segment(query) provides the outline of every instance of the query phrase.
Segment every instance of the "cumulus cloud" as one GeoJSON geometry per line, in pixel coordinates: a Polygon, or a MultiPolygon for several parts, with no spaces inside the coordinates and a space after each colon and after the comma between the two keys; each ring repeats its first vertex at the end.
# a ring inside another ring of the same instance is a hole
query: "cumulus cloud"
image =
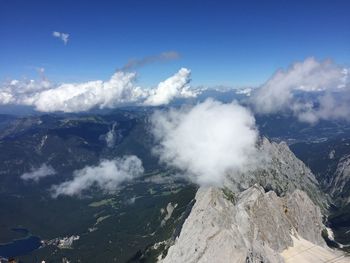
{"type": "Polygon", "coordinates": [[[350,88],[348,74],[349,76],[349,70],[336,64],[329,60],[319,61],[313,58],[309,58],[303,61],[295,63],[286,70],[279,70],[263,85],[254,91],[251,97],[251,101],[257,113],[265,114],[276,113],[289,110],[302,121],[313,123],[321,119],[341,119],[348,118],[350,112],[349,95],[350,88]]]}
{"type": "Polygon", "coordinates": [[[47,165],[48,164],[43,164],[38,168],[32,168],[30,172],[25,173],[21,175],[21,179],[25,180],[26,181],[33,180],[31,181],[37,182],[43,178],[56,174],[56,172],[52,167],[47,165]]]}
{"type": "Polygon", "coordinates": [[[151,129],[158,144],[155,150],[162,162],[183,172],[186,177],[191,181],[200,185],[221,185],[223,182],[227,173],[233,173],[242,171],[249,166],[256,153],[256,145],[258,133],[255,127],[255,119],[249,110],[235,103],[225,104],[209,99],[191,108],[173,109],[166,112],[157,111],[151,118],[153,128],[151,129]]]}
{"type": "Polygon", "coordinates": [[[150,94],[144,103],[147,105],[156,106],[160,105],[167,104],[174,98],[184,98],[195,97],[196,93],[189,89],[190,75],[191,71],[185,68],[181,68],[175,75],[162,82],[154,89],[150,91],[150,94]]]}
{"type": "Polygon", "coordinates": [[[2,84],[0,88],[0,104],[5,104],[3,105],[9,104],[30,105],[33,103],[33,99],[34,95],[48,89],[52,88],[52,83],[46,78],[44,74],[45,70],[44,68],[39,68],[38,71],[40,78],[37,80],[30,79],[18,80],[15,79],[2,84]]]}
{"type": "Polygon", "coordinates": [[[57,111],[68,112],[78,112],[87,111],[96,108],[114,108],[118,106],[128,104],[145,105],[158,105],[167,104],[176,98],[185,98],[197,95],[196,93],[190,90],[190,70],[182,68],[177,73],[161,83],[156,87],[152,89],[144,89],[135,85],[136,73],[120,71],[114,73],[110,79],[106,81],[99,80],[80,83],[68,83],[55,85],[46,79],[25,81],[14,80],[3,85],[0,89],[0,104],[11,104],[32,106],[37,110],[43,112],[53,112],[57,111]]]}
{"type": "Polygon", "coordinates": [[[108,193],[115,191],[121,183],[132,180],[141,175],[144,171],[141,160],[137,157],[132,155],[133,156],[125,156],[122,158],[110,160],[103,160],[96,166],[88,166],[80,170],[75,171],[73,174],[73,179],[62,183],[58,185],[54,185],[51,190],[52,192],[52,196],[56,198],[60,195],[77,196],[81,196],[84,192],[92,187],[96,187],[101,190],[108,193]]]}
{"type": "Polygon", "coordinates": [[[69,35],[68,33],[64,33],[55,31],[52,34],[52,36],[59,39],[63,41],[64,45],[66,45],[68,43],[69,39],[69,35]]]}
{"type": "Polygon", "coordinates": [[[180,54],[178,52],[174,51],[167,51],[159,54],[158,55],[150,56],[140,59],[133,59],[129,60],[129,62],[120,69],[123,71],[127,71],[141,67],[151,63],[168,61],[170,60],[174,60],[180,58],[180,54]]]}
{"type": "Polygon", "coordinates": [[[135,73],[117,72],[107,81],[91,81],[83,83],[71,84],[73,83],[63,84],[58,86],[33,95],[33,104],[38,111],[49,112],[57,111],[72,112],[86,111],[96,107],[103,108],[114,108],[119,104],[135,102],[140,98],[144,96],[144,92],[141,88],[134,85],[135,73]]]}

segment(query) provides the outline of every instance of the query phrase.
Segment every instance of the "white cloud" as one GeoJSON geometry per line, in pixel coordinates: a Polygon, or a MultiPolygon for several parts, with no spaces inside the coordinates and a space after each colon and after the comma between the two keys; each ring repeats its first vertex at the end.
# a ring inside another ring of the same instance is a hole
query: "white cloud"
{"type": "Polygon", "coordinates": [[[113,123],[112,127],[107,133],[105,136],[105,140],[108,148],[109,147],[110,148],[114,146],[118,137],[118,135],[116,133],[116,129],[117,123],[113,123]]]}
{"type": "Polygon", "coordinates": [[[96,166],[88,166],[80,170],[75,171],[73,175],[73,179],[62,183],[58,185],[54,185],[51,190],[53,197],[57,197],[60,195],[77,196],[81,196],[85,190],[89,189],[92,187],[96,187],[105,192],[112,192],[116,190],[120,184],[126,181],[130,181],[141,175],[144,171],[141,160],[135,156],[124,156],[123,158],[111,160],[103,160],[96,166]]]}
{"type": "Polygon", "coordinates": [[[54,38],[55,37],[58,38],[63,41],[64,45],[66,45],[68,43],[69,39],[69,34],[65,33],[61,33],[61,32],[54,31],[52,34],[54,38]]]}
{"type": "Polygon", "coordinates": [[[32,168],[30,172],[25,173],[21,175],[21,179],[25,180],[26,181],[31,180],[35,182],[37,182],[43,178],[56,174],[56,172],[52,167],[45,164],[43,164],[38,168],[32,168]]]}
{"type": "Polygon", "coordinates": [[[210,99],[191,108],[173,109],[168,112],[157,112],[152,116],[153,132],[156,140],[159,144],[155,151],[159,156],[161,161],[172,167],[180,169],[189,180],[200,185],[218,185],[222,184],[227,173],[243,171],[250,164],[256,153],[256,149],[255,145],[258,137],[258,133],[255,127],[255,120],[252,114],[245,108],[235,103],[224,104],[210,99]]]}
{"type": "Polygon", "coordinates": [[[311,122],[315,122],[321,119],[331,119],[344,118],[350,113],[349,86],[348,69],[337,65],[330,61],[318,61],[313,58],[309,58],[304,61],[295,63],[287,70],[279,70],[263,85],[253,93],[251,100],[257,113],[268,114],[289,110],[302,121],[311,122]],[[341,96],[335,97],[340,94],[346,94],[341,96]],[[310,95],[304,96],[306,94],[310,95]]]}
{"type": "Polygon", "coordinates": [[[144,96],[144,92],[139,87],[135,87],[133,83],[136,75],[135,73],[116,72],[108,81],[91,81],[83,83],[71,84],[63,84],[51,89],[49,89],[34,95],[34,100],[33,104],[38,111],[49,112],[57,111],[72,112],[86,111],[96,107],[103,108],[114,108],[119,104],[135,102],[144,96]]]}
{"type": "Polygon", "coordinates": [[[189,89],[190,75],[191,71],[185,68],[181,68],[176,74],[164,81],[160,83],[156,89],[151,90],[150,95],[145,102],[146,105],[158,106],[159,105],[168,104],[172,99],[177,98],[182,98],[195,97],[197,93],[195,93],[189,89]]]}
{"type": "Polygon", "coordinates": [[[0,104],[11,104],[28,105],[32,105],[36,94],[48,89],[52,88],[52,84],[44,77],[43,77],[38,80],[32,80],[34,79],[26,80],[28,79],[22,80],[12,80],[9,82],[3,84],[0,88],[0,104]]]}
{"type": "Polygon", "coordinates": [[[76,112],[87,111],[96,108],[114,108],[124,104],[135,104],[140,105],[144,104],[151,105],[158,105],[167,104],[176,98],[185,98],[197,95],[189,89],[190,76],[190,70],[182,68],[177,73],[166,80],[153,89],[143,89],[135,85],[136,73],[120,71],[113,74],[111,78],[107,81],[98,80],[81,83],[69,83],[58,85],[54,85],[44,78],[39,81],[32,80],[28,81],[22,81],[14,80],[9,83],[4,84],[0,89],[0,104],[11,104],[32,106],[37,110],[43,112],[53,112],[57,111],[68,112],[76,112]]]}

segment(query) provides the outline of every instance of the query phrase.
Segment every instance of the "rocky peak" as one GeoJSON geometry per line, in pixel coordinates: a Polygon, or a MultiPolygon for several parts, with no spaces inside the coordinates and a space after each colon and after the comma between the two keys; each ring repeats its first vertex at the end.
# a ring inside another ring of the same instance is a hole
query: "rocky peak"
{"type": "Polygon", "coordinates": [[[229,174],[222,188],[214,187],[200,187],[195,197],[196,201],[189,216],[182,227],[181,233],[169,249],[166,257],[160,260],[164,263],[191,262],[285,262],[285,255],[289,255],[294,253],[290,248],[297,244],[296,248],[302,250],[305,244],[313,246],[316,254],[320,252],[332,258],[335,252],[328,249],[321,235],[324,228],[321,211],[325,211],[326,201],[324,194],[319,190],[318,182],[308,167],[293,154],[286,143],[275,143],[263,138],[259,145],[260,158],[259,165],[255,166],[240,174],[229,174]]]}
{"type": "Polygon", "coordinates": [[[324,227],[322,223],[322,216],[320,210],[303,191],[297,190],[283,197],[278,197],[273,191],[265,192],[262,186],[255,185],[240,193],[236,198],[229,198],[228,190],[212,187],[199,189],[196,196],[196,202],[191,213],[184,223],[182,230],[174,245],[169,248],[167,256],[161,261],[165,263],[170,262],[174,263],[179,262],[285,262],[280,253],[294,244],[292,237],[305,239],[322,247],[326,246],[321,236],[321,232],[324,227]]]}
{"type": "Polygon", "coordinates": [[[286,143],[282,142],[278,143],[274,142],[270,142],[267,138],[262,138],[258,146],[259,150],[258,162],[246,171],[238,175],[236,174],[229,174],[225,182],[226,186],[235,192],[239,192],[248,188],[257,183],[263,187],[266,191],[272,190],[279,196],[284,196],[288,193],[293,193],[297,188],[307,193],[311,200],[325,211],[327,206],[327,202],[325,196],[321,191],[317,180],[309,168],[300,160],[295,156],[286,143]]]}

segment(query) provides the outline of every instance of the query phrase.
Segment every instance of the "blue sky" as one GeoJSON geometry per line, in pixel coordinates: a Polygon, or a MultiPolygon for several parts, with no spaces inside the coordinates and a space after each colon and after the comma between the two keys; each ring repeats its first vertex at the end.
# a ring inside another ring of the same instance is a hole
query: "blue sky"
{"type": "Polygon", "coordinates": [[[175,73],[181,67],[186,67],[192,70],[193,85],[218,85],[235,86],[256,85],[265,81],[276,69],[287,66],[293,62],[311,56],[321,59],[330,58],[341,64],[348,65],[350,60],[350,0],[315,1],[164,1],[131,0],[127,1],[33,1],[1,0],[0,8],[0,80],[27,77],[33,77],[37,74],[35,68],[44,67],[50,80],[61,82],[81,81],[99,79],[108,79],[117,67],[121,67],[130,59],[144,57],[171,50],[181,53],[180,59],[163,63],[156,63],[145,66],[137,70],[140,84],[151,86],[175,73]],[[67,45],[51,35],[53,31],[69,33],[70,37],[67,45]]]}

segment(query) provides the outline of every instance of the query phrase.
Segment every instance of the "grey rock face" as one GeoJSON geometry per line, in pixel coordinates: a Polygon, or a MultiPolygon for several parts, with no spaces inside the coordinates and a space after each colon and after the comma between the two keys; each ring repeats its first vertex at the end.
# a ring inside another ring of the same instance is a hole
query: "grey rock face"
{"type": "Polygon", "coordinates": [[[304,192],[298,190],[283,197],[279,197],[272,191],[266,193],[261,186],[255,185],[237,195],[236,201],[228,200],[223,190],[218,188],[200,188],[196,196],[196,202],[191,213],[185,222],[181,232],[174,245],[169,248],[167,256],[161,262],[281,262],[285,262],[279,253],[293,244],[292,235],[299,236],[321,246],[326,246],[321,236],[322,224],[320,210],[313,203],[304,192]]]}
{"type": "Polygon", "coordinates": [[[223,188],[212,187],[199,189],[196,196],[196,202],[182,228],[181,232],[174,245],[169,248],[167,256],[161,261],[165,263],[191,262],[284,262],[281,252],[294,244],[292,237],[304,239],[322,247],[327,247],[321,235],[323,227],[321,210],[318,206],[326,207],[326,201],[323,194],[319,189],[317,180],[308,167],[293,154],[285,143],[272,143],[263,138],[259,146],[260,158],[257,163],[240,174],[228,174],[223,188]]]}
{"type": "Polygon", "coordinates": [[[350,155],[344,155],[339,161],[335,172],[331,182],[330,181],[331,188],[330,186],[330,191],[331,195],[335,198],[340,198],[344,204],[346,204],[350,202],[350,155]]]}
{"type": "Polygon", "coordinates": [[[305,191],[314,203],[324,209],[328,206],[324,194],[320,191],[318,181],[308,167],[292,153],[287,144],[283,142],[279,143],[271,142],[267,139],[263,138],[259,146],[259,150],[261,158],[257,165],[238,176],[235,174],[228,175],[225,184],[235,191],[241,191],[248,188],[256,183],[262,186],[266,190],[271,190],[275,191],[277,195],[282,196],[293,192],[297,189],[305,191]]]}
{"type": "Polygon", "coordinates": [[[311,200],[306,193],[300,190],[295,190],[292,194],[288,194],[285,200],[286,210],[286,215],[298,234],[300,236],[309,241],[313,243],[321,246],[325,246],[325,242],[320,233],[324,227],[322,220],[322,215],[319,207],[315,205],[311,200]]]}

